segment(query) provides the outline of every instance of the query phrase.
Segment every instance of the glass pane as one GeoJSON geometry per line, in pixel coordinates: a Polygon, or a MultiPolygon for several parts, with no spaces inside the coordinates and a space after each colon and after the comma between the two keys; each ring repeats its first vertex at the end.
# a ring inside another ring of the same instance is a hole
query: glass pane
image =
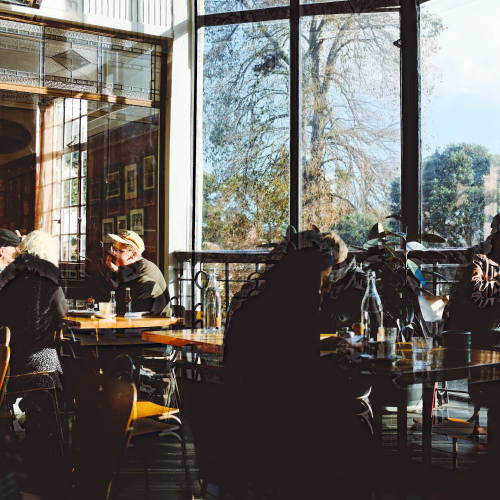
{"type": "Polygon", "coordinates": [[[61,234],[66,234],[70,233],[70,208],[66,208],[61,210],[61,234]]]}
{"type": "Polygon", "coordinates": [[[198,15],[205,15],[217,13],[232,12],[259,9],[264,9],[289,5],[289,0],[249,0],[244,2],[237,0],[204,0],[204,2],[198,2],[198,15]]]}
{"type": "Polygon", "coordinates": [[[288,20],[264,23],[205,28],[202,60],[203,74],[200,78],[199,89],[203,92],[202,133],[198,138],[198,150],[202,152],[198,161],[203,177],[200,181],[203,199],[203,207],[201,217],[202,248],[239,249],[253,248],[262,243],[279,241],[282,227],[289,221],[289,25],[288,20]]]}
{"type": "Polygon", "coordinates": [[[71,154],[71,176],[74,177],[78,177],[79,173],[79,152],[74,152],[72,153],[71,154]]]}
{"type": "Polygon", "coordinates": [[[81,247],[80,258],[83,262],[84,261],[86,257],[86,238],[85,234],[81,236],[81,244],[80,249],[81,247]]]}
{"type": "Polygon", "coordinates": [[[497,41],[497,21],[500,14],[500,3],[493,0],[480,0],[457,3],[451,0],[426,2],[421,7],[422,93],[422,224],[424,231],[439,234],[447,240],[446,246],[467,247],[483,242],[490,233],[490,225],[493,217],[499,210],[498,189],[500,110],[500,96],[499,92],[500,70],[496,62],[500,56],[500,46],[497,41]]]}
{"type": "Polygon", "coordinates": [[[83,233],[87,232],[86,231],[86,208],[87,207],[83,206],[81,208],[81,228],[80,232],[83,233]]]}
{"type": "Polygon", "coordinates": [[[54,208],[59,208],[61,205],[61,183],[59,182],[55,182],[54,185],[54,208]]]}
{"type": "Polygon", "coordinates": [[[71,261],[77,261],[79,260],[78,255],[78,239],[76,235],[72,235],[70,236],[71,248],[71,256],[70,254],[71,261]]]}
{"type": "Polygon", "coordinates": [[[78,179],[72,179],[71,182],[71,205],[78,205],[79,201],[79,183],[78,179]]]}
{"type": "Polygon", "coordinates": [[[70,201],[71,181],[69,180],[63,182],[63,202],[62,207],[66,207],[70,205],[70,201]]]}
{"type": "Polygon", "coordinates": [[[62,158],[58,156],[54,162],[54,182],[58,182],[57,183],[61,181],[62,171],[62,158]]]}
{"type": "Polygon", "coordinates": [[[87,151],[82,151],[82,176],[84,176],[84,178],[87,174],[87,151]]]}
{"type": "Polygon", "coordinates": [[[400,38],[399,13],[367,14],[322,16],[303,18],[301,25],[302,94],[301,123],[301,157],[302,181],[301,218],[302,230],[311,229],[312,223],[324,231],[336,229],[347,244],[359,245],[367,241],[370,228],[378,221],[390,226],[384,217],[399,210],[400,159],[400,53],[394,42],[400,38]]]}
{"type": "Polygon", "coordinates": [[[63,155],[63,169],[62,178],[65,179],[69,178],[71,174],[71,152],[67,154],[63,155]]]}
{"type": "Polygon", "coordinates": [[[70,210],[70,232],[73,233],[77,233],[78,231],[78,207],[72,207],[70,210]]]}
{"type": "MultiPolygon", "coordinates": [[[[54,210],[53,213],[53,220],[59,222],[55,222],[53,226],[55,236],[56,235],[60,235],[61,233],[61,211],[59,210],[54,210]]],[[[57,241],[59,245],[59,240],[57,240],[57,241]]]]}
{"type": "Polygon", "coordinates": [[[82,177],[81,182],[81,197],[82,203],[85,203],[87,192],[86,185],[87,187],[87,181],[86,177],[82,177]]]}
{"type": "Polygon", "coordinates": [[[69,261],[70,255],[70,245],[69,236],[62,236],[61,239],[61,260],[64,261],[69,261]]]}

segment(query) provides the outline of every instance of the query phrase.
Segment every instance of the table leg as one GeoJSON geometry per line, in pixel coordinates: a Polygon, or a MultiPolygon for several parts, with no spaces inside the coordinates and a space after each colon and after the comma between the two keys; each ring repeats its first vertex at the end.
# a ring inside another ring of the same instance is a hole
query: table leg
{"type": "Polygon", "coordinates": [[[423,450],[422,461],[425,464],[431,464],[431,460],[432,428],[433,408],[435,389],[436,383],[432,383],[428,385],[424,384],[423,389],[423,412],[422,419],[423,417],[422,436],[422,446],[423,450]]]}
{"type": "Polygon", "coordinates": [[[397,442],[398,452],[401,456],[405,456],[407,451],[407,391],[402,389],[397,391],[398,395],[397,399],[398,403],[397,408],[397,442]]]}

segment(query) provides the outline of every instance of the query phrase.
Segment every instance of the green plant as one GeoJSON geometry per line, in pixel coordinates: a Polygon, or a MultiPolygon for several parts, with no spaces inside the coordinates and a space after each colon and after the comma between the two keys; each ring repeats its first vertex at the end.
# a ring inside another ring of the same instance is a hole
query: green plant
{"type": "Polygon", "coordinates": [[[382,297],[384,309],[384,326],[398,326],[407,340],[414,335],[427,335],[425,323],[422,319],[418,298],[420,294],[433,294],[424,288],[427,284],[423,274],[432,275],[444,280],[447,280],[439,273],[421,270],[421,260],[443,260],[447,258],[440,252],[427,248],[418,241],[430,243],[445,243],[442,237],[432,234],[422,234],[414,236],[408,242],[406,233],[400,232],[386,231],[382,224],[378,223],[373,226],[370,232],[369,240],[359,249],[366,252],[366,258],[363,263],[364,268],[375,271],[377,278],[377,284],[382,297]]]}

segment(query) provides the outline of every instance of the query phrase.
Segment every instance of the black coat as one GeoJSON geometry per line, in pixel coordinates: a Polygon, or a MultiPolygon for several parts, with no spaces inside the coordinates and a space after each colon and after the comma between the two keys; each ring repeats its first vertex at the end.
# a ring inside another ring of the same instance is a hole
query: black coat
{"type": "MultiPolygon", "coordinates": [[[[67,303],[63,292],[58,282],[58,268],[50,262],[25,253],[18,258],[3,271],[1,281],[3,285],[0,291],[0,325],[9,327],[11,331],[11,374],[29,373],[35,371],[40,370],[41,366],[35,366],[32,356],[47,348],[53,348],[55,344],[55,334],[68,310],[67,303]]],[[[58,369],[57,358],[53,358],[52,367],[45,365],[44,369],[58,369]]]]}

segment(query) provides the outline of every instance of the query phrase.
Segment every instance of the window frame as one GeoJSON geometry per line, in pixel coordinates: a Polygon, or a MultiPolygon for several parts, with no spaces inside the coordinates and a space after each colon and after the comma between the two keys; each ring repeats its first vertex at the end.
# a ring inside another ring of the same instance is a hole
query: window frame
{"type": "MultiPolygon", "coordinates": [[[[290,0],[290,6],[203,15],[196,15],[194,40],[195,48],[194,103],[194,131],[199,129],[199,118],[197,106],[199,100],[198,77],[198,63],[199,57],[198,30],[207,27],[288,19],[290,23],[290,184],[289,188],[290,216],[290,224],[300,232],[301,225],[300,141],[300,47],[299,42],[301,18],[316,15],[328,15],[379,12],[400,12],[401,52],[401,183],[401,230],[412,236],[421,233],[421,152],[420,129],[420,58],[419,41],[420,5],[430,0],[380,0],[377,4],[377,8],[372,8],[367,4],[355,8],[351,1],[340,1],[300,5],[300,0],[290,0]]],[[[197,241],[196,223],[201,207],[197,206],[196,194],[193,198],[192,215],[192,249],[201,248],[202,241],[197,241]]],[[[194,140],[193,161],[193,193],[197,193],[198,180],[202,167],[197,165],[198,149],[198,141],[194,140]]],[[[198,1],[195,0],[195,12],[198,13],[198,1]]]]}

